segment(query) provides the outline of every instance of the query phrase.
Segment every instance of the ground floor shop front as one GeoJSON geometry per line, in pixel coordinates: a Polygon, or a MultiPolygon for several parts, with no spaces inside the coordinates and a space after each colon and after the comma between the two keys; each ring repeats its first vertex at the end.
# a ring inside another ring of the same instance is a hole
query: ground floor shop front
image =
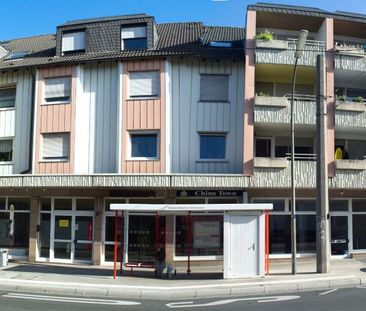
{"type": "MultiPolygon", "coordinates": [[[[224,204],[241,203],[248,197],[249,203],[273,203],[274,210],[270,212],[269,231],[269,251],[272,258],[283,258],[291,256],[290,199],[286,191],[251,191],[235,190],[222,192],[201,190],[189,191],[172,190],[166,191],[142,191],[135,189],[127,193],[100,191],[71,190],[44,191],[29,193],[25,191],[11,191],[0,196],[0,247],[9,249],[10,258],[28,258],[33,262],[85,263],[99,265],[113,263],[116,213],[110,209],[111,204],[117,203],[142,204],[224,204]]],[[[118,219],[118,240],[125,245],[119,248],[118,259],[123,258],[125,262],[154,262],[157,245],[165,247],[167,260],[178,265],[187,262],[188,236],[190,236],[190,260],[205,264],[222,262],[224,249],[223,228],[224,217],[222,212],[196,213],[191,216],[190,226],[186,215],[170,215],[164,216],[153,213],[127,212],[118,219]]],[[[352,196],[330,195],[330,224],[331,248],[333,256],[347,256],[351,254],[366,252],[366,200],[363,192],[353,192],[352,196]]],[[[315,195],[311,190],[298,193],[297,202],[297,251],[300,257],[314,254],[316,247],[316,234],[315,195]]]]}

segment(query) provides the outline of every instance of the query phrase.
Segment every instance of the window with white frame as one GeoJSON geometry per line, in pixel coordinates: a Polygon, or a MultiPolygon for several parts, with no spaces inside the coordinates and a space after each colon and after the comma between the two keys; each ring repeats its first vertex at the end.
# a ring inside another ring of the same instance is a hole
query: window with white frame
{"type": "Polygon", "coordinates": [[[200,133],[200,159],[203,160],[222,160],[226,158],[226,133],[200,133]]]}
{"type": "Polygon", "coordinates": [[[123,27],[121,31],[121,50],[131,50],[146,49],[147,47],[147,29],[146,25],[142,26],[128,27],[123,27]]]}
{"type": "Polygon", "coordinates": [[[1,139],[0,142],[0,162],[11,162],[13,159],[13,139],[1,139]]]}
{"type": "Polygon", "coordinates": [[[45,81],[45,100],[46,104],[61,103],[65,103],[70,101],[71,91],[71,77],[58,77],[54,78],[46,78],[45,81]]]}
{"type": "Polygon", "coordinates": [[[3,108],[8,108],[15,107],[16,88],[14,87],[9,87],[5,88],[0,88],[0,109],[3,108]]]}
{"type": "Polygon", "coordinates": [[[82,31],[64,32],[62,35],[62,52],[63,54],[67,54],[79,52],[84,52],[85,50],[85,30],[80,30],[82,31]]]}
{"type": "Polygon", "coordinates": [[[69,159],[70,139],[70,133],[50,133],[48,134],[43,134],[42,153],[42,160],[46,160],[55,161],[59,160],[66,161],[69,159]]]}
{"type": "Polygon", "coordinates": [[[131,158],[139,158],[156,159],[159,157],[158,148],[158,133],[130,133],[131,149],[131,158]]]}
{"type": "Polygon", "coordinates": [[[159,97],[159,71],[144,71],[142,72],[129,72],[129,98],[152,98],[159,97]]]}
{"type": "Polygon", "coordinates": [[[204,74],[200,74],[200,101],[229,102],[229,75],[204,74]]]}

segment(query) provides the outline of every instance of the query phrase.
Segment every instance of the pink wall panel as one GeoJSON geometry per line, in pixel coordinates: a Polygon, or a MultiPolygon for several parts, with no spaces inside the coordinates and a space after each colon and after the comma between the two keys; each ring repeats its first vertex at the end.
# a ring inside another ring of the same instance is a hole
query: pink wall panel
{"type": "Polygon", "coordinates": [[[37,135],[36,140],[36,164],[35,169],[37,174],[68,174],[73,172],[74,158],[74,146],[75,108],[75,90],[76,70],[75,66],[68,65],[66,66],[62,66],[43,68],[40,71],[38,86],[38,97],[37,101],[38,111],[36,131],[37,135]],[[62,132],[70,132],[70,157],[68,162],[45,162],[41,160],[41,135],[44,133],[59,133],[62,132]],[[58,104],[44,105],[44,90],[45,92],[44,82],[46,78],[57,77],[61,77],[64,76],[72,76],[71,87],[71,96],[69,104],[58,104]]]}
{"type": "Polygon", "coordinates": [[[124,63],[123,84],[123,88],[122,111],[123,115],[122,128],[122,173],[161,173],[165,171],[165,150],[166,146],[165,135],[165,83],[164,60],[159,59],[153,60],[135,60],[124,63]],[[159,134],[160,150],[159,149],[160,158],[154,161],[150,161],[133,160],[128,158],[129,131],[145,130],[158,130],[159,134]],[[135,71],[145,71],[148,70],[155,70],[160,71],[160,99],[142,99],[130,100],[128,97],[128,73],[135,71]]]}

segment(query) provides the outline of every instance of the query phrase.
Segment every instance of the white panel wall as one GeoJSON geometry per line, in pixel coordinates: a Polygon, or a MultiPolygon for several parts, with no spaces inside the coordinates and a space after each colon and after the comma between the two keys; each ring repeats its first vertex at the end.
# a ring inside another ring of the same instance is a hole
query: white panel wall
{"type": "Polygon", "coordinates": [[[117,152],[117,120],[118,116],[117,112],[118,76],[117,63],[103,63],[95,65],[87,65],[80,71],[81,81],[81,90],[77,92],[78,103],[77,105],[80,109],[76,111],[77,124],[79,119],[85,118],[80,125],[77,125],[76,140],[85,140],[81,145],[75,144],[75,153],[83,156],[76,158],[75,167],[75,172],[84,173],[113,173],[117,172],[116,154],[117,152]],[[81,164],[85,160],[88,164],[81,164]]]}
{"type": "Polygon", "coordinates": [[[173,59],[172,64],[172,109],[171,113],[172,127],[172,158],[172,173],[242,173],[243,151],[243,106],[244,96],[243,92],[244,80],[244,70],[242,62],[224,61],[200,61],[196,59],[173,59]],[[229,103],[205,102],[199,102],[200,90],[200,74],[229,74],[229,103]],[[227,161],[199,161],[199,131],[216,132],[227,132],[227,147],[226,151],[227,161]]]}
{"type": "Polygon", "coordinates": [[[0,137],[14,137],[13,165],[0,165],[0,175],[17,174],[32,168],[29,165],[30,144],[31,126],[32,96],[32,77],[31,72],[24,70],[25,71],[8,72],[0,74],[0,86],[16,85],[16,96],[15,109],[4,110],[0,112],[0,137]]]}

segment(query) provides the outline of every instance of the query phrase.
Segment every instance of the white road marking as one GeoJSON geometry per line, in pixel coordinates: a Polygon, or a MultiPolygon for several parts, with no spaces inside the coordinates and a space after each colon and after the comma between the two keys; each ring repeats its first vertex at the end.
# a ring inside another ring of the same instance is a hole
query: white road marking
{"type": "Polygon", "coordinates": [[[95,299],[76,297],[49,296],[47,295],[38,295],[18,293],[8,293],[1,296],[3,297],[16,299],[35,300],[45,301],[62,302],[77,303],[84,304],[88,304],[111,305],[117,305],[121,306],[122,305],[130,306],[137,305],[141,304],[138,302],[129,301],[100,299],[95,299]]]}
{"type": "Polygon", "coordinates": [[[334,292],[338,290],[339,289],[332,289],[330,290],[329,290],[325,292],[320,293],[317,295],[321,296],[322,295],[326,295],[334,292]]]}
{"type": "Polygon", "coordinates": [[[270,296],[268,297],[259,297],[243,298],[231,299],[221,300],[205,303],[200,304],[196,304],[195,305],[193,301],[181,302],[176,302],[165,304],[169,308],[183,308],[204,307],[215,306],[228,304],[240,301],[257,301],[257,303],[276,302],[280,301],[284,301],[298,299],[301,297],[299,296],[270,296]]]}

